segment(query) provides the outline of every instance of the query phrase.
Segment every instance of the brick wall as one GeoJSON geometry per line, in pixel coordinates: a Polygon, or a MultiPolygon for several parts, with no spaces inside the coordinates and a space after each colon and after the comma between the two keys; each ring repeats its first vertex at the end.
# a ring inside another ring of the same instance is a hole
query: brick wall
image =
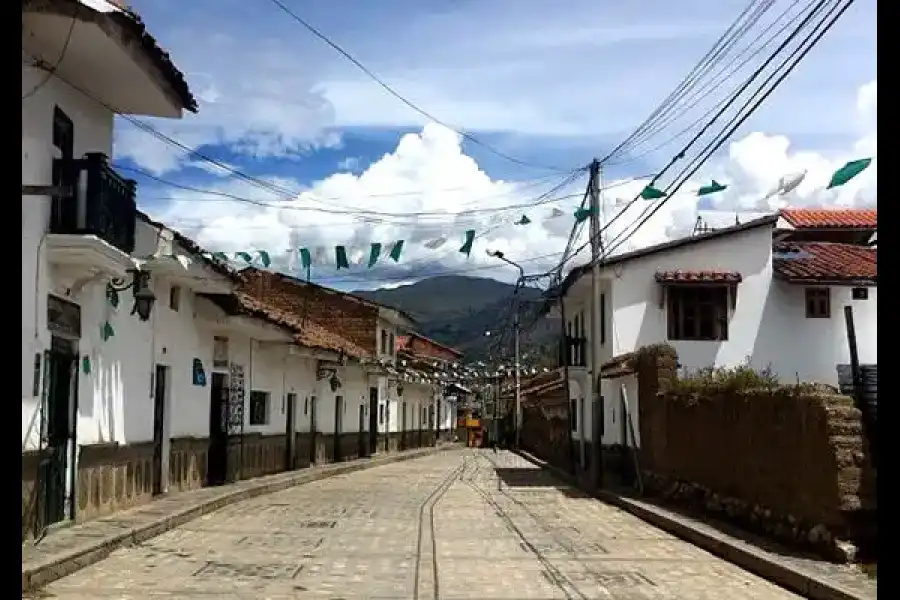
{"type": "Polygon", "coordinates": [[[254,269],[247,269],[242,272],[244,280],[240,287],[243,291],[266,302],[279,309],[294,315],[306,316],[313,321],[338,334],[373,354],[377,351],[376,344],[376,336],[378,317],[378,308],[335,291],[330,291],[322,287],[298,281],[290,281],[279,275],[254,269]]]}
{"type": "Polygon", "coordinates": [[[874,478],[863,437],[861,415],[848,397],[804,387],[778,386],[768,390],[742,391],[711,390],[683,392],[675,385],[677,358],[672,347],[660,346],[640,353],[637,363],[639,385],[640,469],[664,482],[688,482],[722,496],[787,517],[796,524],[822,525],[837,535],[845,533],[861,509],[875,509],[874,478]]]}

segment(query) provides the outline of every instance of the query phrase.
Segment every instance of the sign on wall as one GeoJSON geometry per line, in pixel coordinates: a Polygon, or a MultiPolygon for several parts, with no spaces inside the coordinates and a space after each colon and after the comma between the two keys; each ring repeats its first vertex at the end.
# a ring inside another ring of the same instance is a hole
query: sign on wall
{"type": "Polygon", "coordinates": [[[245,389],[244,366],[232,363],[230,366],[230,373],[229,382],[230,392],[229,397],[228,426],[230,432],[238,432],[242,429],[244,421],[244,399],[245,389]]]}

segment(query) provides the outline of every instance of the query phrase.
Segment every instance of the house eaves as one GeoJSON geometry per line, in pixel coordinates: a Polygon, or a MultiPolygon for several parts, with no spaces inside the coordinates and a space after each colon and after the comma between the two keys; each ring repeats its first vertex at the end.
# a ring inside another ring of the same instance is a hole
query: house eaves
{"type": "MultiPolygon", "coordinates": [[[[779,216],[775,214],[762,217],[740,224],[692,236],[674,240],[606,258],[601,261],[601,268],[622,264],[629,261],[654,255],[720,238],[765,226],[774,227],[778,220],[779,216]]],[[[583,276],[591,272],[591,263],[573,268],[561,284],[547,293],[548,302],[552,302],[562,296],[583,276]]]]}

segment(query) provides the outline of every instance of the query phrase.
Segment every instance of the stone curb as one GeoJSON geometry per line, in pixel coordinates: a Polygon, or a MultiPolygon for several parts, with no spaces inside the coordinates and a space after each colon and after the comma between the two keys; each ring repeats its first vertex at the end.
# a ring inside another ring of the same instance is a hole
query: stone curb
{"type": "Polygon", "coordinates": [[[221,494],[174,511],[170,514],[106,538],[92,541],[80,547],[22,567],[22,593],[35,591],[55,581],[104,559],[117,549],[138,544],[226,506],[256,497],[282,491],[295,486],[374,467],[432,455],[456,448],[455,444],[446,444],[434,448],[407,451],[371,459],[364,459],[328,465],[314,470],[300,470],[236,482],[221,494]]]}
{"type": "Polygon", "coordinates": [[[589,493],[598,499],[613,505],[665,531],[775,584],[811,600],[870,600],[840,586],[821,580],[801,571],[790,568],[771,559],[762,551],[743,547],[677,520],[673,519],[661,511],[637,503],[628,498],[603,490],[592,492],[585,490],[572,475],[522,450],[513,450],[519,456],[552,473],[557,477],[589,493]]]}

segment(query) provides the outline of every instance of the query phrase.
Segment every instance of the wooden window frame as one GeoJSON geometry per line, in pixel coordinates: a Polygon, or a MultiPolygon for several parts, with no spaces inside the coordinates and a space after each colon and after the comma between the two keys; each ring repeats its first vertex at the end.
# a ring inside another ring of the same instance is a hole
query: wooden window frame
{"type": "Polygon", "coordinates": [[[728,341],[729,315],[729,296],[733,293],[727,284],[705,285],[666,285],[667,337],[669,341],[728,341]]]}
{"type": "Polygon", "coordinates": [[[804,291],[805,307],[805,315],[807,319],[827,319],[831,318],[830,287],[806,287],[804,291]]]}

